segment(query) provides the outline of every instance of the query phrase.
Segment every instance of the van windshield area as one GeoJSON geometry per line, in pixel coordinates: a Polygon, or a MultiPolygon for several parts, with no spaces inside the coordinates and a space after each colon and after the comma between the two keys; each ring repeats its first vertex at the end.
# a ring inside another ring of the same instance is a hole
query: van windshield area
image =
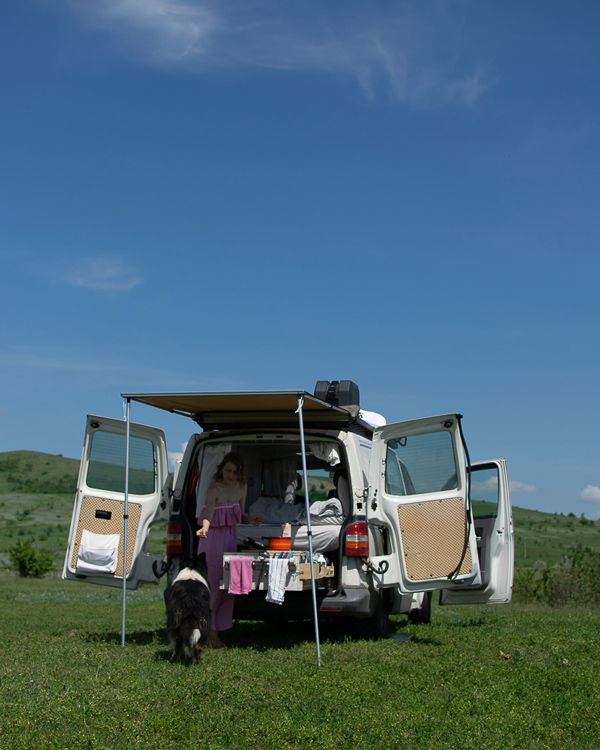
{"type": "Polygon", "coordinates": [[[385,476],[386,494],[404,496],[454,490],[458,489],[458,478],[454,448],[451,434],[445,430],[391,439],[387,443],[385,476]]]}

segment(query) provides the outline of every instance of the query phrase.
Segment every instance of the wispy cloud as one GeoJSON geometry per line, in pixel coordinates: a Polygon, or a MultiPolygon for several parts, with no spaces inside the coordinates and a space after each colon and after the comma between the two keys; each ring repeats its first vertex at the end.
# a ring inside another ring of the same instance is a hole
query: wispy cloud
{"type": "Polygon", "coordinates": [[[299,1],[287,4],[279,0],[230,0],[226,3],[208,0],[71,0],[71,6],[86,26],[109,33],[125,54],[145,64],[203,72],[217,68],[257,67],[294,71],[312,71],[335,75],[352,76],[370,97],[383,90],[394,99],[421,106],[450,102],[472,105],[493,83],[493,77],[481,61],[468,59],[462,23],[468,5],[458,0],[424,3],[408,0],[395,3],[335,3],[299,1]]]}
{"type": "Polygon", "coordinates": [[[143,282],[143,277],[122,258],[114,256],[100,255],[92,257],[60,262],[48,272],[54,281],[62,284],[90,289],[102,292],[129,292],[143,282]]]}
{"type": "Polygon", "coordinates": [[[471,492],[473,496],[480,494],[486,495],[497,493],[498,483],[497,477],[491,477],[484,481],[471,480],[471,492]]]}
{"type": "Polygon", "coordinates": [[[87,25],[107,31],[117,36],[126,47],[137,55],[142,55],[149,61],[164,64],[202,58],[208,54],[213,40],[222,30],[220,14],[212,0],[104,0],[72,0],[71,6],[87,25]]]}
{"type": "Polygon", "coordinates": [[[600,503],[600,487],[595,486],[591,485],[587,485],[580,493],[580,497],[582,501],[587,502],[596,503],[600,503]]]}
{"type": "Polygon", "coordinates": [[[511,493],[520,494],[532,494],[537,492],[537,487],[533,485],[526,484],[518,481],[511,480],[510,483],[511,493]]]}
{"type": "MultiPolygon", "coordinates": [[[[496,495],[498,487],[498,481],[497,477],[491,477],[484,481],[473,480],[471,488],[472,496],[477,497],[479,493],[484,497],[496,495]]],[[[518,494],[531,494],[537,492],[537,487],[533,485],[528,485],[511,479],[510,484],[511,493],[518,494]]]]}

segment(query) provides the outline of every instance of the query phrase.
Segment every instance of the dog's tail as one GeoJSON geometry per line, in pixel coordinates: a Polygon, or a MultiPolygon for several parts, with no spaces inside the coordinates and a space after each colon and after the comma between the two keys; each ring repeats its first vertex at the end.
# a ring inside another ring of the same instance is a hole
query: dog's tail
{"type": "MultiPolygon", "coordinates": [[[[188,642],[194,664],[200,663],[203,646],[207,640],[208,630],[203,634],[200,627],[194,627],[189,633],[189,638],[188,642]]],[[[200,626],[200,623],[196,624],[200,626]]]]}
{"type": "Polygon", "coordinates": [[[193,650],[197,643],[199,643],[202,638],[203,634],[199,626],[200,625],[196,618],[189,618],[182,623],[180,630],[183,643],[192,650],[193,650]]]}

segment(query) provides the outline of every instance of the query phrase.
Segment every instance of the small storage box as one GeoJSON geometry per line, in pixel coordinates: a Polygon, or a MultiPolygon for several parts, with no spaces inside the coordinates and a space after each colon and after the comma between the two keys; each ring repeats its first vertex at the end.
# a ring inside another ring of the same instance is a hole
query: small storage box
{"type": "MultiPolygon", "coordinates": [[[[314,563],[313,565],[314,575],[315,579],[330,578],[334,576],[334,566],[314,563]]],[[[299,572],[301,580],[306,580],[310,581],[311,579],[310,563],[301,563],[299,567],[300,568],[299,572]]]]}

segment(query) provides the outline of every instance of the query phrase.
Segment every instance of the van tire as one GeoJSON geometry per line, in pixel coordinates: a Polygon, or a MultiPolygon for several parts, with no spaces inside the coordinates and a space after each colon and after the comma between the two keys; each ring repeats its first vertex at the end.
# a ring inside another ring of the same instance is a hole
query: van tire
{"type": "Polygon", "coordinates": [[[426,592],[424,596],[421,608],[412,610],[408,614],[409,623],[417,625],[424,624],[429,624],[431,621],[431,610],[432,592],[426,592]]]}

